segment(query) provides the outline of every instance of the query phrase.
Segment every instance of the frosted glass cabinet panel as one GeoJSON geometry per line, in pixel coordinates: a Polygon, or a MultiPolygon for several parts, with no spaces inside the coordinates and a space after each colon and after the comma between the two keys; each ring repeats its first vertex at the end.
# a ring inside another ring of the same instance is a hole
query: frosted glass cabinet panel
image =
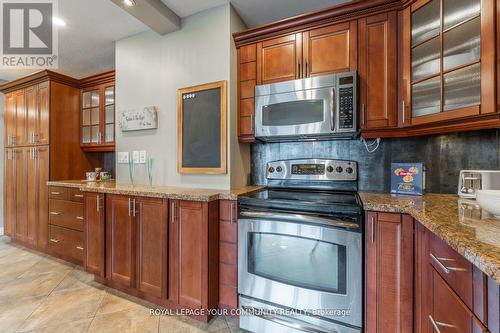
{"type": "Polygon", "coordinates": [[[468,64],[479,61],[481,54],[480,36],[481,32],[480,17],[474,19],[458,26],[444,33],[443,67],[445,71],[468,64]]]}
{"type": "MultiPolygon", "coordinates": [[[[412,8],[411,17],[411,96],[412,118],[434,115],[441,113],[472,107],[478,107],[481,102],[481,13],[480,0],[432,0],[422,5],[412,8]]],[[[436,120],[442,120],[449,116],[442,115],[438,117],[427,117],[419,123],[436,120]]],[[[479,113],[479,108],[466,110],[471,114],[475,112],[479,113]]]]}
{"type": "Polygon", "coordinates": [[[444,15],[443,19],[444,23],[444,31],[454,26],[467,20],[480,15],[480,8],[481,10],[480,0],[444,0],[443,3],[444,8],[443,9],[444,15]]]}
{"type": "Polygon", "coordinates": [[[418,10],[412,13],[412,30],[411,28],[412,36],[412,45],[415,45],[424,41],[428,39],[439,35],[441,29],[440,6],[440,0],[433,0],[418,10]]]}

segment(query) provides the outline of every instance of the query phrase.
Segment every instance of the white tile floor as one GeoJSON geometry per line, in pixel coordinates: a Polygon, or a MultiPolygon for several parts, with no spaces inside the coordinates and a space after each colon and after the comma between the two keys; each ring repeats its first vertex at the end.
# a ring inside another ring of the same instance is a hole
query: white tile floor
{"type": "Polygon", "coordinates": [[[75,333],[94,332],[138,332],[199,333],[203,332],[222,333],[244,332],[238,329],[238,319],[220,316],[213,319],[207,324],[186,317],[174,316],[150,316],[150,308],[157,308],[157,306],[106,287],[93,281],[93,276],[83,271],[80,267],[10,243],[8,237],[0,237],[0,329],[1,333],[20,332],[75,333]]]}

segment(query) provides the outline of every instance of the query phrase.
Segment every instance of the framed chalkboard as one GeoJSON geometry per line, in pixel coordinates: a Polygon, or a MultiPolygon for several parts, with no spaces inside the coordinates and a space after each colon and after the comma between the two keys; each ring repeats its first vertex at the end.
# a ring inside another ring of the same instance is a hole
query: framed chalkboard
{"type": "Polygon", "coordinates": [[[226,156],[227,140],[227,81],[221,81],[212,83],[180,89],[178,91],[178,173],[223,174],[227,172],[227,160],[226,156]]]}

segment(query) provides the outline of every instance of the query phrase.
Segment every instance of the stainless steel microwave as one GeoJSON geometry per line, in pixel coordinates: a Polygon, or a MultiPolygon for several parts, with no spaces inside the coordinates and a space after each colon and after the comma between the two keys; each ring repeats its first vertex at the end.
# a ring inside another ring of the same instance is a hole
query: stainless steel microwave
{"type": "Polygon", "coordinates": [[[317,139],[340,138],[352,138],[358,134],[357,119],[357,72],[353,71],[271,84],[256,86],[255,91],[255,137],[262,141],[295,141],[317,139]]]}

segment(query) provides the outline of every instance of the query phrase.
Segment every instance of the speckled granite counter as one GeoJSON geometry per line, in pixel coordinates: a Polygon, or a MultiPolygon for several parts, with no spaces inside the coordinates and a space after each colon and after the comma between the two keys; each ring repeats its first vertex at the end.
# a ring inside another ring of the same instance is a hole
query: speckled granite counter
{"type": "Polygon", "coordinates": [[[412,196],[398,196],[382,193],[369,193],[359,192],[365,210],[370,211],[389,212],[409,214],[453,248],[500,285],[500,221],[493,218],[487,212],[483,211],[475,201],[460,199],[455,195],[427,194],[422,197],[412,196]]]}
{"type": "Polygon", "coordinates": [[[80,180],[70,180],[66,181],[49,181],[47,184],[51,186],[57,186],[78,188],[82,191],[115,194],[139,196],[197,201],[230,200],[236,200],[238,196],[259,190],[262,187],[252,186],[248,186],[232,190],[221,190],[211,189],[191,188],[164,186],[156,186],[150,187],[143,185],[132,186],[127,184],[119,184],[114,181],[96,182],[88,182],[80,180]]]}

